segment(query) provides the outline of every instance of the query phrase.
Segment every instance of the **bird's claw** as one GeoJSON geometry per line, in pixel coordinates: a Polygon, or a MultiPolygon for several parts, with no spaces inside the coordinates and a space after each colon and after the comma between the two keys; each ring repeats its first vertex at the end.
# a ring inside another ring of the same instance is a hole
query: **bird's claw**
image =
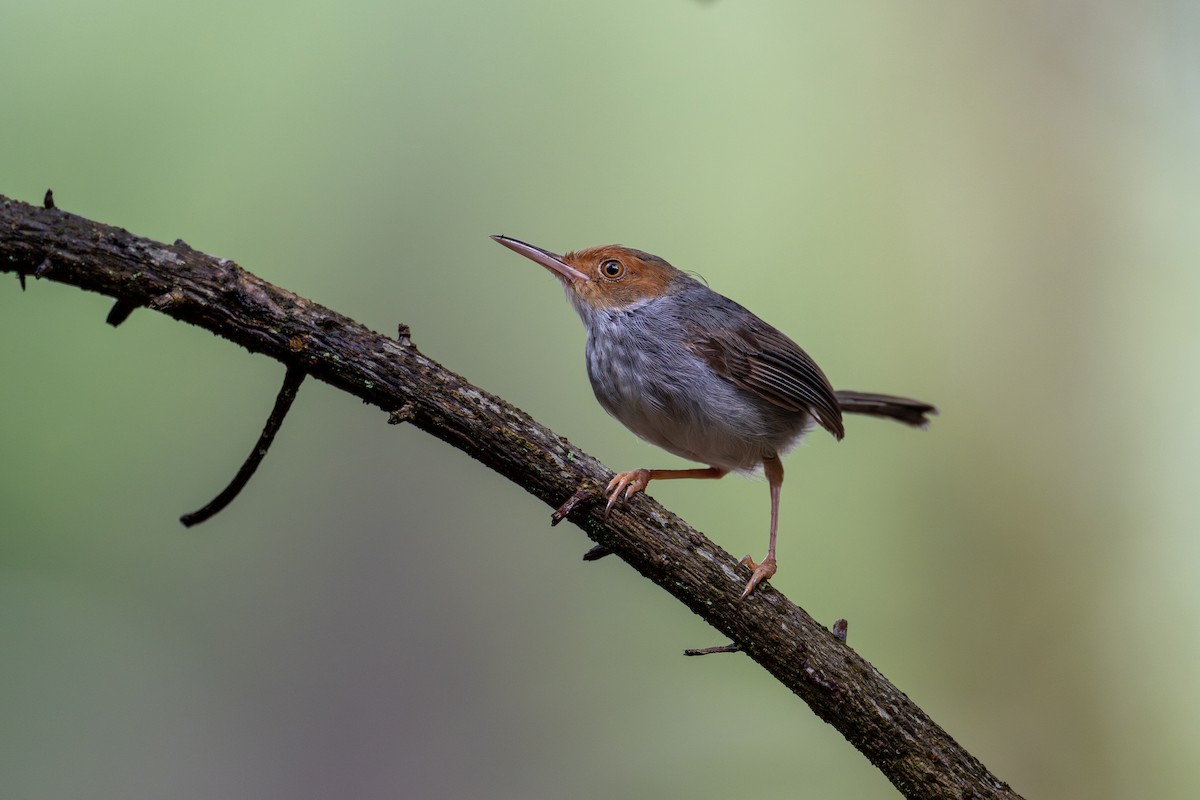
{"type": "Polygon", "coordinates": [[[752,574],[741,595],[742,600],[751,594],[761,581],[770,579],[777,572],[777,566],[774,556],[768,555],[759,565],[747,554],[739,563],[748,567],[752,570],[752,574]]]}
{"type": "Polygon", "coordinates": [[[605,509],[605,516],[606,520],[614,505],[627,499],[637,492],[645,490],[650,480],[650,469],[637,469],[632,471],[618,473],[611,479],[606,488],[608,499],[605,509]]]}

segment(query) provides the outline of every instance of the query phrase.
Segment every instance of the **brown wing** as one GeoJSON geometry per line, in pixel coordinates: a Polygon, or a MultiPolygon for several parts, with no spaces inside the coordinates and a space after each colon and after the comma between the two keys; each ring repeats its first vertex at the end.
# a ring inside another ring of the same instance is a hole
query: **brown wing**
{"type": "Polygon", "coordinates": [[[811,413],[822,426],[839,440],[844,434],[840,406],[830,383],[815,362],[797,345],[785,335],[756,317],[748,323],[742,320],[734,327],[693,327],[689,343],[692,350],[703,359],[718,373],[740,387],[788,411],[811,413]]]}

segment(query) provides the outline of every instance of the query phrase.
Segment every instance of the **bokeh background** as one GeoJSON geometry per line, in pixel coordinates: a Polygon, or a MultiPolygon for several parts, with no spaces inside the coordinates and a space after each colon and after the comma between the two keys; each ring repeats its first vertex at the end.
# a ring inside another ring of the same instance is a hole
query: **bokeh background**
{"type": "MultiPolygon", "coordinates": [[[[927,434],[856,418],[843,444],[817,435],[788,459],[777,586],[821,620],[850,619],[850,642],[1019,793],[1046,798],[1186,797],[1200,780],[1198,456],[1200,241],[1200,14],[1193,3],[600,2],[8,2],[0,10],[0,193],[35,202],[52,186],[60,207],[158,239],[184,240],[387,333],[406,321],[421,350],[526,410],[616,468],[681,464],[633,438],[594,404],[583,369],[583,331],[549,275],[487,240],[502,231],[558,251],[614,241],[643,248],[694,271],[803,343],[840,387],[905,393],[938,402],[944,412],[927,434]]],[[[0,284],[0,775],[5,798],[897,797],[890,785],[842,739],[744,657],[681,658],[681,650],[723,640],[616,559],[585,565],[579,530],[549,527],[549,509],[456,451],[323,385],[308,383],[260,472],[233,507],[194,531],[176,522],[223,487],[255,440],[283,374],[279,364],[145,310],[115,330],[103,324],[109,301],[42,280],[22,293],[13,277],[0,284]]],[[[766,484],[734,477],[717,484],[656,484],[652,493],[737,555],[765,548],[766,484]]]]}

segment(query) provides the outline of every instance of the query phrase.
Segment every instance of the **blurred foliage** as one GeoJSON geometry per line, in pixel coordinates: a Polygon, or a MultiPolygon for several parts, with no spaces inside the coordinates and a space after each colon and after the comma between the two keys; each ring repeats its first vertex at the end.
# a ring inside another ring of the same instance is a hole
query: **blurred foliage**
{"type": "MultiPolygon", "coordinates": [[[[0,11],[0,103],[4,116],[0,193],[36,202],[52,186],[60,207],[167,241],[179,238],[388,333],[406,321],[423,351],[518,405],[619,469],[677,463],[631,437],[594,404],[583,372],[581,328],[551,279],[486,239],[505,232],[557,250],[617,241],[663,255],[794,335],[840,387],[914,394],[944,409],[928,434],[855,419],[843,444],[816,437],[788,459],[777,585],[821,620],[850,619],[850,642],[1000,776],[1031,798],[1174,797],[1196,782],[1198,563],[1197,463],[1198,257],[1199,13],[1191,4],[717,3],[95,3],[15,0],[0,11]]],[[[0,631],[0,778],[8,798],[409,797],[896,797],[894,790],[829,728],[743,657],[680,658],[682,648],[721,643],[715,634],[616,560],[580,563],[587,541],[571,527],[548,528],[548,510],[457,452],[321,385],[307,383],[272,452],[242,498],[210,523],[186,532],[175,521],[221,489],[255,438],[283,374],[279,365],[143,310],[116,331],[103,324],[107,301],[41,280],[22,294],[11,278],[0,290],[0,631]]],[[[731,477],[716,485],[663,485],[652,492],[737,555],[764,548],[768,499],[764,483],[731,477]]]]}

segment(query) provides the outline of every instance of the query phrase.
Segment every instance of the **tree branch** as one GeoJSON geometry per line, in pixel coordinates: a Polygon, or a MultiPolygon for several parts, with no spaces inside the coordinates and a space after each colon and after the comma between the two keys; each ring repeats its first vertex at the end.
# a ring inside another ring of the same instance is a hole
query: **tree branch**
{"type": "Polygon", "coordinates": [[[849,740],[908,798],[1018,798],[1015,794],[852,649],[773,588],[764,585],[746,600],[738,600],[747,576],[738,561],[653,500],[640,493],[607,517],[591,501],[613,474],[599,462],[504,401],[475,386],[418,351],[403,333],[399,340],[382,336],[335,312],[260,279],[228,260],[197,252],[181,241],[168,246],[52,208],[39,208],[0,196],[0,270],[60,282],[116,298],[110,321],[116,323],[143,306],[206,329],[364,400],[456,447],[555,508],[571,497],[581,498],[561,512],[606,551],[617,555],[713,626],[739,649],[767,670],[849,740]]]}

